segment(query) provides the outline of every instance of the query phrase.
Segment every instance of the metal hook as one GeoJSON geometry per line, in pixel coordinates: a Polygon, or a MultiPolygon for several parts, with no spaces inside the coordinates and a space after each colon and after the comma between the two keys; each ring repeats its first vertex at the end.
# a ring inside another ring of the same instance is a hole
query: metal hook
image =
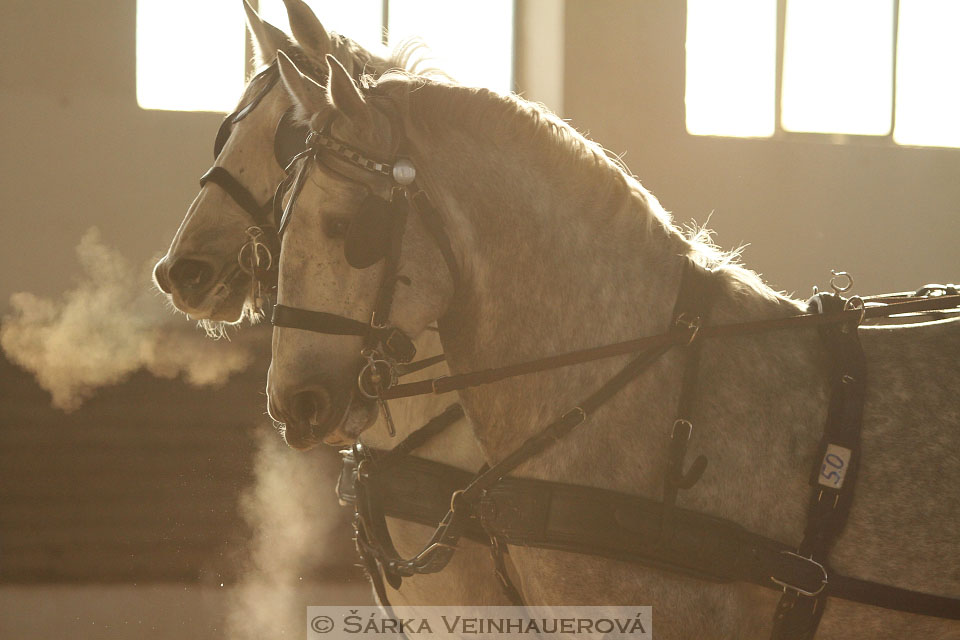
{"type": "Polygon", "coordinates": [[[838,271],[831,269],[832,277],[829,283],[835,294],[839,296],[842,293],[849,291],[854,286],[854,279],[847,271],[838,271]],[[844,286],[840,286],[839,282],[843,279],[847,280],[844,286]]]}
{"type": "Polygon", "coordinates": [[[844,302],[844,311],[859,310],[860,314],[854,326],[856,327],[863,323],[865,316],[865,304],[863,300],[860,296],[853,296],[844,302]]]}
{"type": "Polygon", "coordinates": [[[676,419],[671,436],[673,450],[670,463],[671,467],[670,481],[677,489],[690,489],[700,480],[708,463],[705,455],[699,455],[687,470],[683,469],[683,459],[686,453],[687,445],[691,436],[693,427],[691,421],[684,419],[676,419]]]}
{"type": "Polygon", "coordinates": [[[693,318],[689,318],[687,313],[683,312],[675,319],[675,325],[690,330],[690,334],[687,342],[685,346],[690,346],[697,337],[701,326],[702,320],[700,316],[694,316],[693,318]]]}

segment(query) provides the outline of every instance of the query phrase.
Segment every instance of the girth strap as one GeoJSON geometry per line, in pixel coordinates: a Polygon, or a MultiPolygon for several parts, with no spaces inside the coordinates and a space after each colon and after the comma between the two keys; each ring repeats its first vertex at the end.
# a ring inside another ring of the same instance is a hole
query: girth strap
{"type": "Polygon", "coordinates": [[[220,187],[246,212],[251,216],[258,226],[265,227],[274,227],[274,222],[270,219],[273,208],[272,200],[262,205],[256,200],[255,196],[225,169],[219,166],[213,166],[200,179],[201,188],[208,182],[212,182],[220,187]]]}
{"type": "MultiPolygon", "coordinates": [[[[824,432],[810,477],[811,492],[803,541],[797,550],[798,554],[827,567],[831,548],[846,524],[853,498],[859,464],[861,431],[867,379],[866,360],[857,335],[858,322],[854,321],[820,326],[819,330],[828,359],[828,376],[831,392],[824,432]]],[[[827,589],[821,588],[805,593],[786,583],[774,617],[773,640],[808,640],[813,638],[827,603],[827,589]]],[[[811,313],[841,312],[847,302],[838,295],[818,294],[809,304],[811,313]]],[[[825,569],[825,588],[834,579],[825,569]]]]}

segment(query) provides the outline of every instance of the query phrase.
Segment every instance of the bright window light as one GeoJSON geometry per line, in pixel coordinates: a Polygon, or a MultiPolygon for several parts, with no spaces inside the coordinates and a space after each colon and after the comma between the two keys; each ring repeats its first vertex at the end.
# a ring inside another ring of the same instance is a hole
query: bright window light
{"type": "Polygon", "coordinates": [[[136,80],[138,104],[144,109],[231,112],[243,91],[245,81],[244,40],[244,15],[239,3],[229,0],[137,0],[136,33],[136,80]]]}
{"type": "MultiPolygon", "coordinates": [[[[340,0],[306,0],[308,4],[326,29],[348,37],[367,49],[375,52],[380,48],[382,39],[382,0],[351,0],[347,2],[340,0]]],[[[267,21],[287,33],[291,33],[286,10],[282,0],[260,0],[258,14],[267,21]]]]}
{"type": "Polygon", "coordinates": [[[960,147],[960,46],[960,40],[957,36],[957,28],[960,24],[960,3],[955,0],[900,0],[896,121],[894,139],[898,144],[960,147]]]}
{"type": "Polygon", "coordinates": [[[513,44],[513,0],[486,0],[474,2],[453,2],[449,0],[391,0],[389,4],[389,36],[391,47],[410,36],[420,36],[430,47],[436,66],[449,73],[460,83],[473,86],[483,86],[505,94],[512,90],[513,44]]]}
{"type": "Polygon", "coordinates": [[[747,136],[766,137],[773,135],[775,124],[776,0],[688,0],[686,47],[686,125],[689,133],[697,135],[747,136]]]}
{"type": "MultiPolygon", "coordinates": [[[[243,90],[245,74],[245,19],[242,7],[233,0],[137,0],[137,99],[143,109],[231,112],[243,90]]],[[[412,36],[420,36],[431,50],[430,64],[449,73],[461,83],[507,92],[512,91],[514,0],[488,0],[468,2],[441,0],[389,0],[388,6],[391,47],[412,36]]],[[[306,0],[327,29],[345,35],[371,51],[382,54],[383,0],[306,0]]],[[[258,12],[266,21],[290,34],[289,23],[282,0],[259,0],[258,12]]]]}
{"type": "Polygon", "coordinates": [[[795,0],[787,2],[783,78],[781,123],[784,129],[791,131],[883,135],[890,132],[892,101],[893,38],[893,0],[795,0]]]}

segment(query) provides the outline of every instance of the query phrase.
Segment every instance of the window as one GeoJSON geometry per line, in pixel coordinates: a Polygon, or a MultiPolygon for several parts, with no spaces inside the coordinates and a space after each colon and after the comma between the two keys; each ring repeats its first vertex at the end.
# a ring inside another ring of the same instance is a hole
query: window
{"type": "Polygon", "coordinates": [[[934,146],[960,146],[960,84],[954,80],[960,73],[960,41],[953,35],[960,23],[960,2],[949,0],[688,0],[686,80],[687,129],[691,134],[754,137],[837,134],[870,137],[902,144],[934,146]]]}
{"type": "MultiPolygon", "coordinates": [[[[137,0],[137,98],[141,108],[176,110],[230,112],[242,92],[245,80],[245,28],[243,10],[232,0],[137,0]]],[[[307,0],[327,29],[346,35],[368,49],[375,49],[384,44],[393,47],[410,36],[420,36],[430,47],[433,64],[465,84],[488,87],[501,92],[511,91],[513,82],[514,0],[476,0],[472,2],[450,2],[446,0],[352,0],[345,2],[307,0]],[[389,40],[384,43],[383,32],[389,33],[389,40]]],[[[289,33],[286,11],[281,0],[260,0],[258,10],[264,19],[289,33]]]]}
{"type": "Polygon", "coordinates": [[[136,83],[138,104],[146,109],[231,112],[243,90],[245,82],[245,19],[240,3],[224,0],[138,0],[136,22],[136,83]]]}

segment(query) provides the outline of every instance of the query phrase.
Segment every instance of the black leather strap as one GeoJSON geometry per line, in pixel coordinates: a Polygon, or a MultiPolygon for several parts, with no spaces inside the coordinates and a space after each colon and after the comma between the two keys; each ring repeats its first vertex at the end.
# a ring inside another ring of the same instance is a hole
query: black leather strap
{"type": "Polygon", "coordinates": [[[417,190],[411,198],[411,203],[441,252],[449,270],[453,281],[455,291],[459,289],[459,284],[461,279],[459,267],[440,215],[425,192],[417,190]]]}
{"type": "MultiPolygon", "coordinates": [[[[483,494],[476,512],[464,519],[463,535],[482,543],[488,542],[487,531],[496,535],[502,543],[582,553],[660,568],[715,582],[746,581],[773,589],[781,588],[771,577],[813,592],[822,585],[823,576],[818,566],[795,554],[792,546],[749,532],[735,522],[684,509],[676,509],[673,538],[665,542],[660,534],[662,513],[660,501],[602,489],[529,479],[506,478],[483,494]]],[[[379,494],[379,504],[385,515],[433,526],[447,513],[452,492],[467,485],[474,474],[442,464],[406,455],[383,468],[373,465],[367,479],[367,489],[379,494]]],[[[828,596],[921,615],[960,619],[960,600],[908,590],[831,573],[825,592],[828,596]]],[[[342,502],[355,503],[356,461],[348,451],[338,491],[342,502]]]]}
{"type": "MultiPolygon", "coordinates": [[[[827,567],[830,550],[847,522],[853,497],[860,456],[860,442],[867,377],[866,361],[857,334],[857,321],[820,326],[818,330],[824,345],[829,367],[828,376],[831,392],[824,432],[810,478],[811,491],[804,537],[798,549],[799,554],[827,567]]],[[[771,638],[775,640],[810,640],[815,634],[827,604],[827,589],[817,590],[816,595],[808,595],[787,587],[777,606],[771,638]]],[[[844,311],[846,300],[834,294],[818,294],[808,307],[810,312],[828,313],[844,311]]]]}
{"type": "Polygon", "coordinates": [[[398,362],[410,363],[416,355],[416,348],[411,339],[395,327],[373,327],[367,323],[331,313],[309,310],[277,304],[273,308],[271,322],[273,326],[292,328],[326,334],[364,337],[365,345],[380,344],[384,354],[398,362]]]}
{"type": "Polygon", "coordinates": [[[707,467],[707,457],[699,455],[689,469],[684,469],[687,447],[692,436],[694,407],[698,392],[699,366],[703,343],[699,338],[699,329],[708,322],[716,292],[714,273],[698,264],[689,257],[685,257],[681,281],[672,316],[675,327],[689,330],[691,338],[683,350],[684,368],[677,407],[676,419],[673,424],[666,463],[663,492],[663,515],[661,535],[666,539],[672,538],[673,511],[679,490],[692,488],[700,479],[707,467]]]}
{"type": "Polygon", "coordinates": [[[244,211],[248,213],[259,227],[272,227],[274,223],[271,219],[271,214],[273,210],[273,204],[272,200],[262,205],[256,200],[255,196],[225,169],[219,166],[212,166],[200,179],[201,188],[208,182],[214,183],[223,189],[244,211]]]}
{"type": "Polygon", "coordinates": [[[278,304],[273,306],[273,313],[271,321],[274,326],[293,328],[336,335],[349,335],[365,337],[371,329],[368,323],[325,312],[313,311],[278,304]]]}
{"type": "Polygon", "coordinates": [[[251,79],[248,85],[254,85],[266,77],[265,83],[250,101],[226,116],[222,122],[215,139],[214,148],[214,160],[218,157],[230,136],[232,132],[232,125],[247,117],[259,104],[279,80],[279,69],[276,60],[251,79]]]}

